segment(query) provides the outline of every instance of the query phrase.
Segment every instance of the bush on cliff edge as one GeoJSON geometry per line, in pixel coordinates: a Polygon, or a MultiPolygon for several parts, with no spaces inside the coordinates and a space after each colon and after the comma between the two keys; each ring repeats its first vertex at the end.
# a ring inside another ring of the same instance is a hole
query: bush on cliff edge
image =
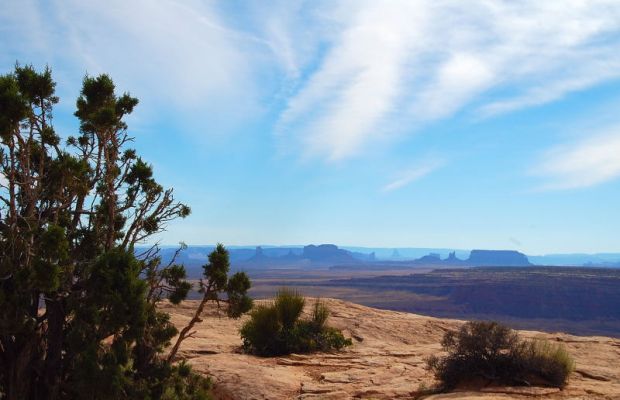
{"type": "Polygon", "coordinates": [[[352,344],[350,339],[345,338],[339,330],[326,325],[329,314],[328,308],[319,299],[315,302],[309,319],[300,319],[305,303],[304,297],[292,290],[284,288],[278,292],[272,305],[258,305],[250,314],[250,319],[243,326],[240,331],[246,352],[262,356],[274,356],[295,353],[307,353],[321,351],[339,350],[352,344]]]}
{"type": "Polygon", "coordinates": [[[530,385],[535,384],[563,388],[575,366],[574,361],[562,345],[536,340],[521,340],[516,332],[497,322],[467,322],[457,332],[451,331],[446,333],[442,341],[442,347],[448,354],[444,357],[432,356],[428,361],[428,367],[440,383],[440,389],[449,390],[463,384],[481,380],[493,384],[516,385],[530,385]]]}

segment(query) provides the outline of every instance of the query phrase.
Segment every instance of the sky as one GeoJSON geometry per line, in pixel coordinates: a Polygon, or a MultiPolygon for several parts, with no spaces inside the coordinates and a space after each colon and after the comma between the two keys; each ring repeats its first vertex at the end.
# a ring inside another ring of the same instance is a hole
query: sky
{"type": "Polygon", "coordinates": [[[190,218],[172,223],[159,239],[162,243],[210,244],[217,242],[232,245],[333,243],[350,246],[515,249],[531,254],[566,252],[620,252],[620,1],[511,1],[375,0],[287,1],[51,0],[0,0],[0,73],[9,73],[16,62],[52,69],[61,101],[54,111],[54,124],[59,134],[72,135],[79,129],[73,113],[83,76],[109,73],[121,93],[127,91],[141,100],[128,122],[137,150],[154,167],[156,177],[193,209],[190,218]]]}

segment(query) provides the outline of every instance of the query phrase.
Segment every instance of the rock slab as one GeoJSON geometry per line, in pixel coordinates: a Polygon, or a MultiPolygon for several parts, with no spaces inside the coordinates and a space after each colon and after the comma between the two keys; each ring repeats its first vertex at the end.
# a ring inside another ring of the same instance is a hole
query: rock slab
{"type": "MultiPolygon", "coordinates": [[[[207,307],[202,320],[195,328],[197,333],[182,344],[179,356],[188,360],[195,370],[214,377],[216,398],[227,400],[284,399],[414,399],[421,388],[430,386],[434,383],[432,375],[425,368],[425,361],[429,356],[441,352],[440,342],[445,331],[459,328],[462,321],[435,318],[406,313],[376,309],[333,299],[323,299],[332,312],[329,324],[343,330],[345,336],[353,338],[353,345],[341,352],[271,358],[261,358],[240,353],[241,340],[237,332],[247,317],[236,320],[229,319],[214,306],[207,307]]],[[[467,391],[429,396],[428,400],[459,399],[575,399],[620,399],[620,340],[606,337],[580,337],[561,333],[553,334],[530,331],[519,331],[522,337],[563,342],[576,361],[577,368],[565,390],[542,388],[488,388],[473,392],[467,391]]],[[[197,304],[192,301],[187,301],[177,306],[167,304],[161,307],[172,315],[172,321],[178,326],[183,326],[190,318],[197,304]]]]}

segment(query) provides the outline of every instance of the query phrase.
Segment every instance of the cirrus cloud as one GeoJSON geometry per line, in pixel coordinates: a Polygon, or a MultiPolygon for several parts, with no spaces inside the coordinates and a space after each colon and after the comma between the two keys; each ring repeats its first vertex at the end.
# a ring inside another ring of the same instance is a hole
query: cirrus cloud
{"type": "Polygon", "coordinates": [[[424,177],[445,165],[445,161],[441,159],[432,159],[408,169],[402,171],[396,179],[383,186],[382,192],[390,192],[404,187],[424,177]]]}
{"type": "MultiPolygon", "coordinates": [[[[474,118],[486,118],[559,100],[568,95],[620,77],[620,2],[613,0],[519,1],[475,0],[464,2],[444,0],[398,0],[276,1],[268,8],[242,3],[162,0],[126,2],[113,0],[107,2],[8,0],[0,9],[0,30],[7,39],[2,45],[0,61],[9,66],[17,58],[61,65],[60,80],[89,73],[110,72],[122,87],[132,89],[156,114],[172,106],[180,121],[190,121],[185,131],[203,133],[205,119],[220,129],[214,121],[248,121],[257,115],[275,119],[276,142],[293,153],[335,162],[375,149],[374,143],[399,135],[416,133],[429,123],[463,113],[474,118]]],[[[71,97],[79,87],[71,87],[71,97]]]]}
{"type": "Polygon", "coordinates": [[[577,141],[573,143],[558,146],[548,151],[532,172],[548,180],[540,189],[545,190],[556,190],[585,188],[620,178],[620,135],[620,125],[603,132],[577,141]]]}
{"type": "Polygon", "coordinates": [[[298,81],[298,90],[289,98],[277,124],[279,136],[309,155],[336,161],[367,151],[373,140],[397,133],[411,132],[431,121],[447,118],[465,110],[475,117],[488,117],[558,100],[571,93],[620,77],[620,4],[614,1],[575,1],[555,2],[525,1],[510,2],[485,0],[465,2],[414,0],[385,2],[369,1],[346,2],[349,12],[337,14],[340,30],[334,32],[322,57],[310,67],[306,66],[308,78],[298,81]]]}

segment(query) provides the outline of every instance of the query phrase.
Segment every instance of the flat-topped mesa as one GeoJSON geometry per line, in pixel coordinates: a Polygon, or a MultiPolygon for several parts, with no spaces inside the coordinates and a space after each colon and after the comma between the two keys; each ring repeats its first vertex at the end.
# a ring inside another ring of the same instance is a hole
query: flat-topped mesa
{"type": "Polygon", "coordinates": [[[302,258],[307,259],[314,263],[329,263],[333,264],[340,263],[357,263],[359,262],[349,251],[339,248],[335,245],[331,244],[322,244],[317,246],[313,245],[304,246],[303,251],[302,258]]]}
{"type": "Polygon", "coordinates": [[[437,264],[442,264],[445,262],[440,258],[440,254],[436,253],[431,253],[427,255],[420,258],[415,261],[422,264],[430,264],[428,265],[437,264]]]}
{"type": "Polygon", "coordinates": [[[529,261],[526,255],[520,252],[512,250],[472,250],[466,263],[475,266],[529,266],[533,265],[529,261]]]}

